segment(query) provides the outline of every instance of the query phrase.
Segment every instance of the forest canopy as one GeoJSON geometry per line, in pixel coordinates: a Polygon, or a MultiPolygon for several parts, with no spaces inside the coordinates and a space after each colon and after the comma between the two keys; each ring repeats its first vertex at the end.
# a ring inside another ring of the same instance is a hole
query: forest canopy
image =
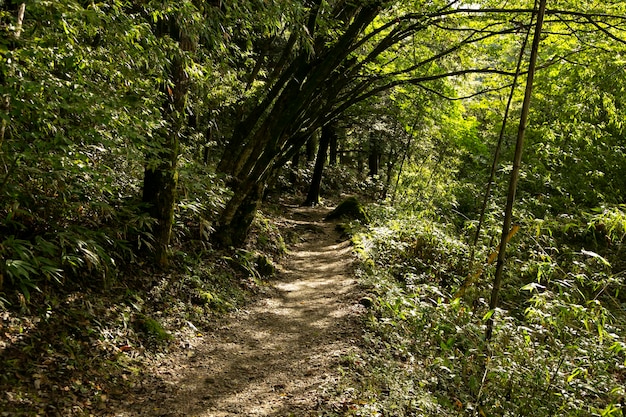
{"type": "MultiPolygon", "coordinates": [[[[2,4],[2,151],[5,234],[29,246],[62,230],[69,235],[48,250],[66,253],[63,270],[85,263],[74,239],[94,242],[89,251],[107,256],[105,247],[128,241],[149,232],[158,262],[165,265],[175,216],[183,195],[197,202],[198,214],[212,224],[211,243],[241,246],[264,193],[286,166],[324,126],[348,132],[333,149],[355,146],[381,155],[370,155],[370,172],[378,174],[377,160],[387,163],[387,189],[398,179],[397,192],[413,193],[420,187],[400,186],[409,179],[399,173],[399,158],[436,158],[437,149],[419,157],[420,136],[460,157],[480,160],[490,153],[489,135],[493,135],[501,113],[493,100],[500,102],[513,82],[520,46],[533,21],[533,2],[510,2],[320,1],[301,2],[122,2],[104,3],[69,1],[31,4],[9,1],[2,4]],[[120,234],[103,231],[108,223],[120,221],[136,225],[120,234]],[[365,122],[370,135],[351,130],[365,122]],[[193,179],[179,178],[180,170],[188,170],[193,179]],[[202,177],[202,190],[188,189],[202,177]],[[103,233],[85,240],[82,233],[103,233]]],[[[621,2],[559,2],[549,3],[539,62],[538,109],[531,134],[542,139],[530,147],[537,153],[527,187],[559,189],[549,193],[563,204],[574,194],[597,207],[607,198],[614,204],[623,185],[618,170],[622,161],[611,142],[620,135],[621,89],[614,84],[622,75],[624,9],[621,2]],[[583,190],[575,186],[583,177],[549,170],[554,165],[570,165],[581,176],[590,176],[604,185],[583,190]],[[586,151],[595,160],[576,164],[573,143],[595,142],[607,152],[586,151]]],[[[478,172],[467,160],[458,169],[478,172]]]]}

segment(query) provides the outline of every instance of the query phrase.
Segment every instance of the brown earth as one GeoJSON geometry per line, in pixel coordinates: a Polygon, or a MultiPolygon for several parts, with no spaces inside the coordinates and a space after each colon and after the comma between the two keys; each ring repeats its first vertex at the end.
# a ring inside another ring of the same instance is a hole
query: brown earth
{"type": "Polygon", "coordinates": [[[213,417],[236,416],[318,416],[325,407],[324,392],[331,392],[338,379],[338,366],[342,357],[355,351],[360,337],[359,315],[363,309],[358,303],[357,284],[352,272],[353,255],[349,240],[340,238],[334,224],[321,221],[328,210],[291,207],[280,221],[284,230],[298,236],[298,242],[291,247],[288,256],[281,265],[272,289],[264,296],[226,318],[211,334],[197,335],[184,351],[165,357],[151,369],[153,378],[115,412],[115,416],[194,416],[213,417]]]}

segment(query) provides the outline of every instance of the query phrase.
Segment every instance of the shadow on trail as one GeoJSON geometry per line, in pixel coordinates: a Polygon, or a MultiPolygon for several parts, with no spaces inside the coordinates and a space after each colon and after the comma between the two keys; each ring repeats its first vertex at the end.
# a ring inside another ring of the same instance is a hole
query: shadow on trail
{"type": "Polygon", "coordinates": [[[158,392],[139,392],[130,400],[136,403],[125,411],[121,406],[114,416],[262,416],[317,415],[315,410],[319,404],[319,388],[336,380],[334,373],[342,356],[350,350],[358,337],[357,312],[359,306],[355,302],[355,280],[350,276],[351,248],[348,241],[336,243],[338,236],[332,229],[332,225],[322,225],[324,233],[309,232],[303,237],[305,241],[297,245],[275,285],[276,295],[261,300],[234,315],[226,324],[193,350],[187,351],[188,357],[177,363],[163,363],[152,376],[162,380],[164,388],[158,392]]]}
{"type": "Polygon", "coordinates": [[[54,416],[86,415],[88,410],[104,415],[109,407],[105,399],[123,394],[133,374],[131,361],[122,362],[118,359],[124,355],[112,342],[125,335],[113,334],[113,330],[105,327],[100,323],[115,323],[123,315],[124,293],[119,289],[105,294],[86,290],[69,293],[54,299],[56,304],[48,307],[47,314],[38,312],[28,315],[0,311],[0,416],[33,416],[37,415],[54,416]],[[110,339],[104,340],[93,335],[103,335],[110,339]]]}

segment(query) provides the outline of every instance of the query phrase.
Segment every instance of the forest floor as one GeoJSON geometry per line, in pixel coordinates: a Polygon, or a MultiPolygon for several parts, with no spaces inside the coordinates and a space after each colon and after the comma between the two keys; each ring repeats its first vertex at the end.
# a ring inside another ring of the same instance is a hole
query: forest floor
{"type": "Polygon", "coordinates": [[[299,238],[289,251],[269,289],[250,304],[224,318],[214,330],[194,339],[187,349],[166,356],[150,367],[151,378],[114,411],[114,416],[202,416],[211,417],[234,416],[317,416],[329,407],[328,401],[339,378],[338,369],[343,357],[357,351],[361,335],[360,316],[364,309],[358,302],[359,289],[352,270],[353,256],[350,240],[340,237],[333,223],[321,221],[328,209],[289,207],[278,220],[280,228],[299,238]]]}

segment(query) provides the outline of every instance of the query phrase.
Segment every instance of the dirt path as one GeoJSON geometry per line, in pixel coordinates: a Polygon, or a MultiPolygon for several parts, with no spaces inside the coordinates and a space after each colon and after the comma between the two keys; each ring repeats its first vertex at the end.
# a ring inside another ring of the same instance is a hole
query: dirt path
{"type": "Polygon", "coordinates": [[[118,413],[117,416],[195,416],[212,417],[235,416],[316,416],[321,400],[320,393],[322,389],[335,384],[337,365],[341,357],[354,349],[359,336],[358,317],[359,311],[356,282],[351,273],[352,256],[349,241],[340,239],[332,224],[322,222],[323,210],[292,208],[283,221],[284,226],[299,234],[300,242],[290,248],[290,254],[283,264],[271,295],[234,314],[213,334],[204,336],[201,344],[196,345],[180,358],[164,362],[154,371],[164,383],[157,391],[147,394],[142,410],[129,413],[118,413]]]}

